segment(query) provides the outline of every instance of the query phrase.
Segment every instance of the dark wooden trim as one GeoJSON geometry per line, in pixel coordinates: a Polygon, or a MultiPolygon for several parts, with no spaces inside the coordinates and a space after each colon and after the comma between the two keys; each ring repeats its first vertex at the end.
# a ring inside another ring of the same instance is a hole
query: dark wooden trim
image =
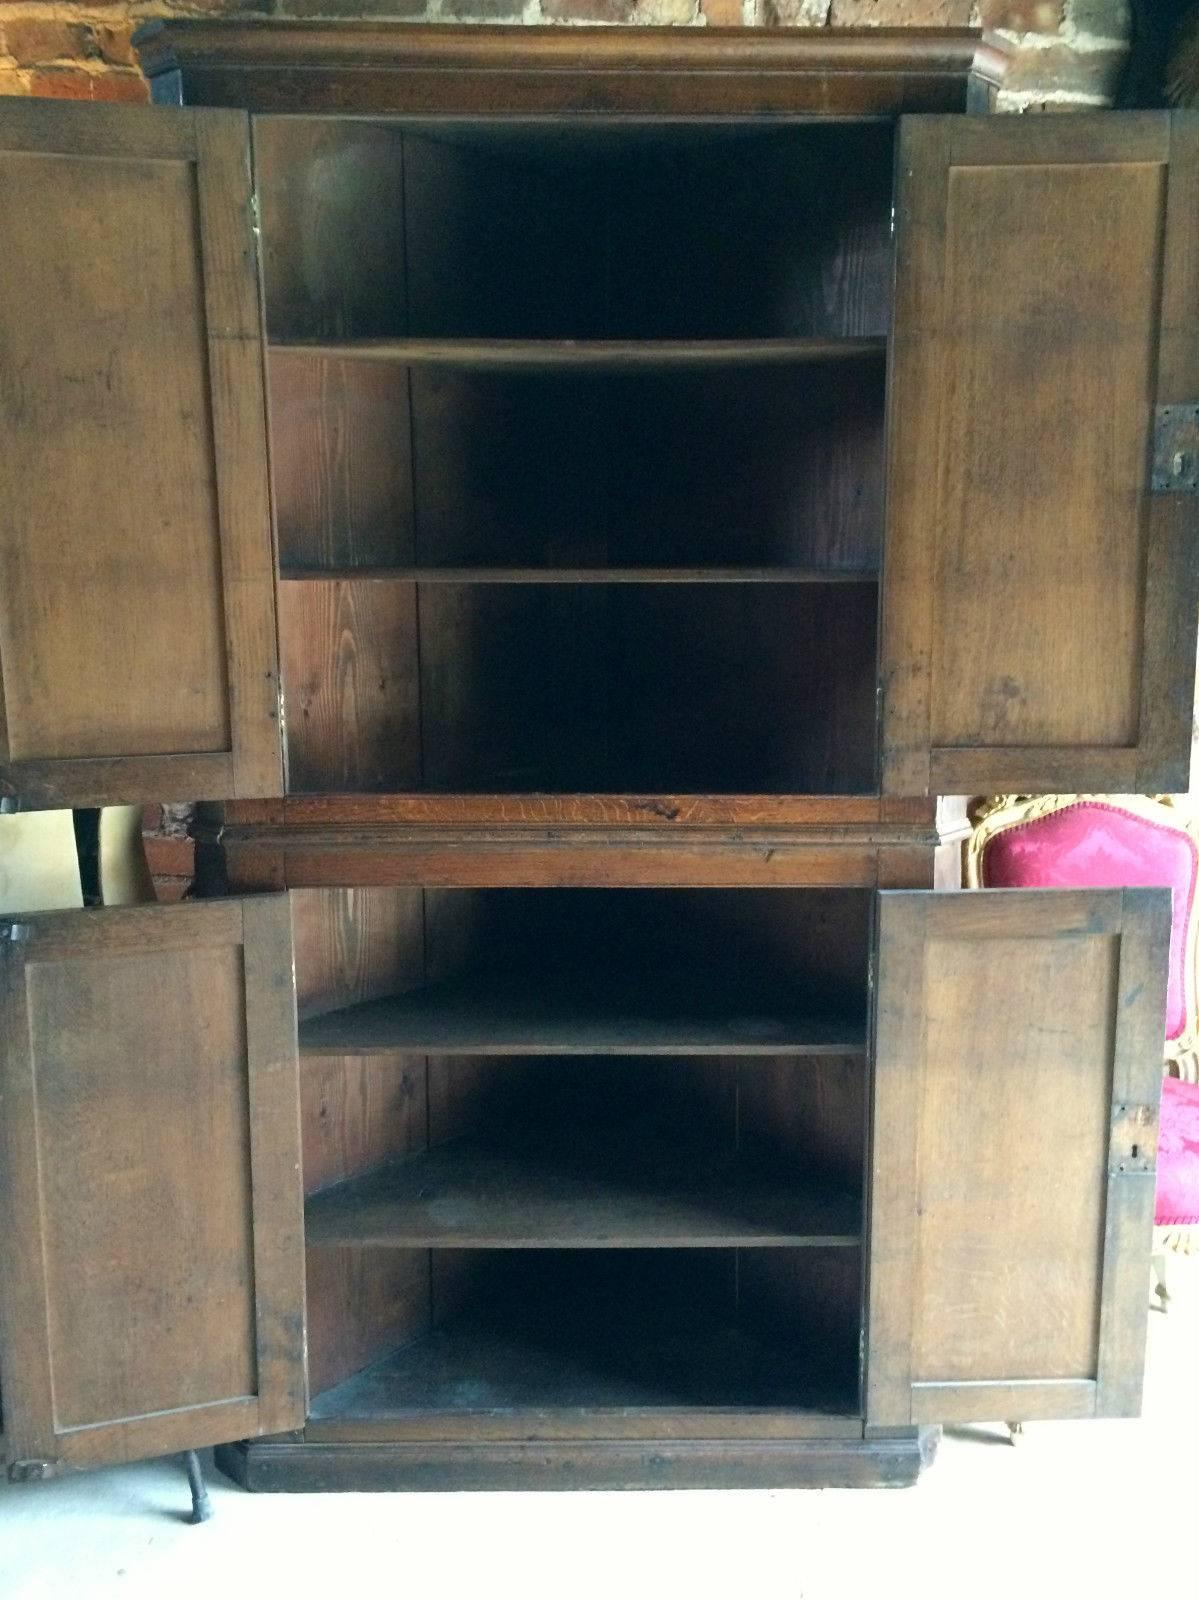
{"type": "Polygon", "coordinates": [[[258,1441],[218,1450],[217,1465],[235,1481],[253,1491],[333,1491],[428,1490],[855,1487],[898,1487],[913,1484],[935,1453],[935,1430],[924,1429],[866,1439],[730,1440],[627,1440],[428,1442],[421,1443],[258,1441]]]}
{"type": "Polygon", "coordinates": [[[878,796],[607,794],[333,794],[291,796],[272,800],[229,802],[224,806],[225,833],[234,828],[355,826],[546,830],[563,828],[578,829],[640,829],[673,834],[693,829],[735,829],[739,839],[744,829],[803,828],[808,839],[819,840],[822,828],[838,839],[856,835],[873,843],[892,836],[936,842],[935,802],[926,798],[881,800],[878,796]]]}
{"type": "Polygon", "coordinates": [[[231,887],[248,892],[287,888],[421,885],[451,887],[693,886],[928,887],[937,837],[934,805],[926,800],[885,804],[875,797],[366,795],[305,797],[226,804],[218,843],[231,887]]]}
{"type": "Polygon", "coordinates": [[[1002,73],[1003,54],[973,29],[852,29],[822,30],[648,27],[526,27],[255,21],[174,20],[149,24],[136,34],[137,49],[157,99],[179,98],[192,105],[232,105],[255,111],[462,115],[626,114],[695,116],[804,114],[857,116],[965,109],[972,80],[992,85],[1002,73]]]}

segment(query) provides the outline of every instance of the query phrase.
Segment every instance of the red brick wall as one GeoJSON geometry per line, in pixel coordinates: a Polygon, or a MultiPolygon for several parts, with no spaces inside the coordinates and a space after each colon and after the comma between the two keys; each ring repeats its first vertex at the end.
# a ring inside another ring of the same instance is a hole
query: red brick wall
{"type": "Polygon", "coordinates": [[[248,0],[0,0],[0,93],[120,100],[148,98],[129,39],[135,23],[154,16],[239,14],[339,18],[398,18],[407,20],[638,23],[769,26],[918,26],[984,24],[1018,46],[1005,94],[1010,109],[1109,103],[1128,49],[1130,0],[248,0]]]}

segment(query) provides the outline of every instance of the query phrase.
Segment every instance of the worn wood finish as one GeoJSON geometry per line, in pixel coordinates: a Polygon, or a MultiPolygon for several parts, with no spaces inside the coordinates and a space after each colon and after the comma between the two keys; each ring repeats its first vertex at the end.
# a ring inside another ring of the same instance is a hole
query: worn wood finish
{"type": "Polygon", "coordinates": [[[573,830],[625,828],[680,831],[695,827],[724,830],[797,829],[807,838],[853,843],[936,842],[936,803],[928,798],[790,795],[569,795],[369,795],[339,794],[324,796],[291,796],[269,801],[229,802],[224,808],[224,839],[242,838],[241,831],[328,825],[476,828],[494,824],[573,830]]]}
{"type": "Polygon", "coordinates": [[[754,115],[788,113],[851,115],[964,109],[972,73],[1002,76],[1002,53],[970,29],[705,30],[695,37],[678,28],[513,28],[240,21],[228,23],[175,21],[141,30],[137,46],[156,98],[168,103],[233,104],[257,111],[344,111],[349,104],[360,114],[545,114],[754,115]]]}
{"type": "Polygon", "coordinates": [[[348,577],[361,565],[412,562],[415,552],[412,512],[411,427],[408,374],[405,370],[338,360],[316,360],[275,351],[268,362],[273,478],[280,561],[284,574],[306,565],[333,577],[344,566],[348,577]]]}
{"type": "Polygon", "coordinates": [[[1139,1404],[1145,1333],[1144,1257],[1152,1225],[1154,1153],[1168,933],[1168,894],[1154,890],[1118,891],[978,891],[965,894],[881,895],[873,1109],[867,1419],[885,1425],[935,1420],[1136,1414],[1139,1404]],[[1046,1205],[1045,1161],[1052,1164],[1052,1205],[1046,1205]]]}
{"type": "Polygon", "coordinates": [[[710,994],[690,1001],[676,991],[667,995],[651,982],[638,996],[625,990],[606,1004],[600,996],[542,976],[532,994],[521,993],[513,978],[469,978],[317,1016],[301,1025],[300,1040],[304,1054],[358,1053],[382,1050],[469,1054],[660,1054],[791,1053],[844,1055],[864,1048],[863,1015],[824,1015],[778,996],[773,1010],[759,1004],[752,1015],[743,1015],[734,994],[722,1004],[710,994]]]}
{"type": "Polygon", "coordinates": [[[377,1445],[267,1442],[231,1447],[217,1453],[220,1469],[250,1491],[486,1490],[683,1488],[900,1487],[913,1484],[934,1454],[932,1430],[908,1431],[897,1438],[756,1440],[739,1443],[727,1439],[684,1441],[663,1437],[635,1442],[609,1439],[527,1443],[390,1443],[377,1445]]]}
{"type": "Polygon", "coordinates": [[[9,1470],[20,1474],[24,1461],[87,1465],[173,1451],[298,1426],[305,1410],[303,1228],[300,1193],[294,1005],[285,899],[35,915],[6,923],[2,958],[6,1153],[0,1183],[3,1223],[0,1256],[0,1366],[9,1470]]]}
{"type": "Polygon", "coordinates": [[[899,231],[889,417],[889,503],[883,603],[883,788],[888,793],[988,791],[995,788],[1116,790],[1185,788],[1190,736],[1192,682],[1175,658],[1193,653],[1196,610],[1193,565],[1183,556],[1182,526],[1195,526],[1192,497],[1149,492],[1150,441],[1161,371],[1169,370],[1172,394],[1197,394],[1193,228],[1176,201],[1193,188],[1185,125],[1174,148],[1169,117],[1149,113],[1103,118],[918,120],[901,128],[897,196],[899,231]]]}
{"type": "Polygon", "coordinates": [[[354,583],[287,584],[279,590],[279,626],[284,679],[289,787],[295,790],[351,789],[363,791],[387,791],[419,786],[422,769],[415,586],[382,586],[354,583]]]}
{"type": "Polygon", "coordinates": [[[335,342],[293,341],[274,349],[328,360],[378,362],[408,366],[460,367],[482,371],[591,370],[682,367],[767,366],[881,357],[886,347],[884,338],[830,340],[806,338],[643,340],[457,339],[453,338],[348,340],[335,342]]]}
{"type": "Polygon", "coordinates": [[[7,389],[0,415],[0,444],[7,464],[8,510],[0,552],[5,577],[0,614],[0,697],[4,704],[0,788],[30,805],[92,805],[139,796],[167,800],[278,793],[281,782],[277,660],[256,268],[251,222],[247,118],[241,115],[6,102],[0,108],[0,188],[10,223],[3,302],[7,389]]]}
{"type": "Polygon", "coordinates": [[[375,1250],[323,1247],[307,1252],[308,1378],[314,1397],[341,1384],[406,1342],[429,1332],[430,1259],[428,1250],[375,1250]]]}
{"type": "Polygon", "coordinates": [[[856,1245],[860,1240],[860,1208],[857,1197],[811,1188],[781,1173],[725,1161],[702,1175],[673,1169],[669,1156],[658,1150],[647,1164],[646,1154],[610,1145],[605,1149],[537,1146],[525,1151],[516,1139],[498,1151],[487,1144],[454,1143],[443,1150],[389,1164],[365,1178],[338,1185],[308,1202],[306,1224],[310,1244],[451,1248],[701,1248],[856,1245]]]}

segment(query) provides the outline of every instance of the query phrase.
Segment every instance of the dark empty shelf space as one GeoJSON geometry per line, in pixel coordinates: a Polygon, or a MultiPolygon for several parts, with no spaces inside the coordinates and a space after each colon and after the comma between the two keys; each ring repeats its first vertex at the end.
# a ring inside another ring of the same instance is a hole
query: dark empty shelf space
{"type": "Polygon", "coordinates": [[[549,1318],[540,1326],[467,1326],[433,1330],[312,1400],[309,1415],[313,1421],[371,1422],[484,1412],[634,1411],[685,1408],[780,1408],[850,1418],[859,1411],[853,1372],[816,1358],[806,1342],[719,1326],[652,1335],[602,1325],[561,1330],[549,1318]]]}
{"type": "Polygon", "coordinates": [[[281,564],[285,572],[503,570],[542,572],[650,569],[679,574],[710,569],[877,575],[881,550],[885,365],[879,362],[590,370],[566,366],[554,374],[393,364],[276,351],[269,365],[272,459],[281,564]]]}
{"type": "Polygon", "coordinates": [[[555,370],[590,371],[677,368],[753,367],[839,361],[884,360],[887,346],[886,338],[801,338],[761,339],[621,340],[454,339],[381,338],[325,340],[275,340],[270,350],[327,359],[386,362],[408,367],[443,367],[490,371],[538,372],[555,370]]]}
{"type": "Polygon", "coordinates": [[[306,1208],[306,1235],[309,1245],[511,1249],[588,1248],[842,1247],[860,1244],[861,1212],[858,1197],[819,1186],[805,1188],[802,1178],[731,1159],[683,1162],[668,1150],[632,1152],[618,1145],[593,1142],[581,1128],[577,1138],[502,1149],[469,1140],[399,1160],[311,1197],[306,1208]]]}
{"type": "Polygon", "coordinates": [[[533,971],[522,975],[473,973],[436,985],[310,1017],[299,1026],[300,1047],[303,1054],[358,1054],[389,1050],[469,1055],[666,1054],[772,1054],[843,1055],[865,1050],[865,1011],[835,1014],[804,1007],[802,987],[749,997],[699,973],[677,983],[598,981],[533,971]]]}
{"type": "Polygon", "coordinates": [[[281,584],[279,613],[291,793],[868,794],[876,791],[878,590],[876,584],[376,583],[357,580],[281,584]]]}
{"type": "Polygon", "coordinates": [[[268,329],[275,342],[350,343],[378,353],[391,343],[422,348],[453,342],[501,360],[507,347],[537,340],[568,347],[583,340],[621,348],[634,341],[710,343],[877,338],[889,326],[893,128],[877,123],[747,122],[708,126],[623,121],[600,127],[505,120],[504,124],[287,117],[262,120],[255,129],[255,165],[265,239],[264,286],[268,329]]]}
{"type": "Polygon", "coordinates": [[[796,1408],[848,1415],[857,1413],[861,1251],[854,1249],[766,1249],[359,1252],[365,1262],[405,1261],[412,1267],[414,1293],[405,1334],[392,1341],[389,1354],[365,1370],[322,1364],[320,1373],[349,1379],[318,1393],[310,1414],[318,1419],[419,1420],[437,1414],[542,1412],[532,1427],[561,1428],[575,1409],[619,1409],[635,1429],[635,1414],[664,1407],[796,1408]]]}

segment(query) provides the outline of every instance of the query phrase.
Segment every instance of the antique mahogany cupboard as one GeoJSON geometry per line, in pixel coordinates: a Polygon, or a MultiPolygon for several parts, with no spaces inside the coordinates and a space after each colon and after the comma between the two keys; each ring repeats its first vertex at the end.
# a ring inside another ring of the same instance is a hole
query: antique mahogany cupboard
{"type": "Polygon", "coordinates": [[[250,1488],[862,1484],[912,1481],[940,1422],[1135,1414],[1141,1386],[1169,913],[1167,891],[957,893],[934,797],[992,791],[1182,789],[1192,713],[1199,459],[1199,118],[1150,113],[1013,118],[984,114],[1002,63],[972,35],[172,24],[143,41],[158,108],[0,101],[1,748],[3,792],[24,806],[204,799],[203,895],[189,903],[6,918],[1,966],[0,1375],[7,1470],[16,1477],[211,1444],[250,1488]]]}

